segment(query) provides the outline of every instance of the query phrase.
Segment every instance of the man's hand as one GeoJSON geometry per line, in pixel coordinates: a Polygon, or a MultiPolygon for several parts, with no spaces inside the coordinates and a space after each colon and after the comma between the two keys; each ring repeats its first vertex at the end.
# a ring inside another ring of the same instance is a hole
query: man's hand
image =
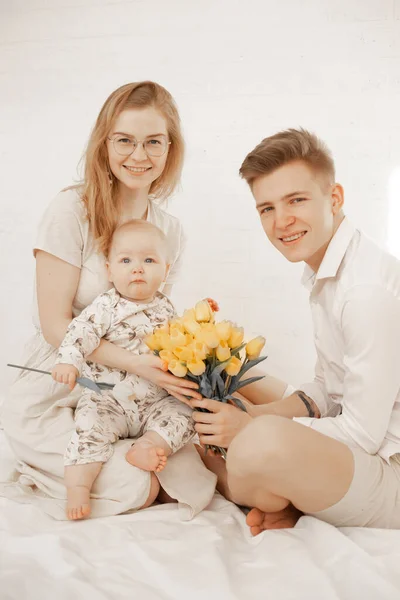
{"type": "Polygon", "coordinates": [[[68,385],[71,391],[72,391],[75,386],[77,377],[78,377],[79,373],[78,369],[74,366],[70,364],[58,364],[53,367],[51,375],[56,382],[61,383],[68,385]]]}
{"type": "MultiPolygon", "coordinates": [[[[210,399],[204,399],[200,400],[194,399],[189,404],[194,408],[204,408],[211,412],[205,413],[194,410],[192,417],[196,423],[195,427],[202,445],[213,445],[228,448],[234,437],[251,421],[252,417],[249,412],[245,412],[235,406],[210,399]]],[[[250,403],[246,403],[246,407],[250,407],[250,403]]]]}

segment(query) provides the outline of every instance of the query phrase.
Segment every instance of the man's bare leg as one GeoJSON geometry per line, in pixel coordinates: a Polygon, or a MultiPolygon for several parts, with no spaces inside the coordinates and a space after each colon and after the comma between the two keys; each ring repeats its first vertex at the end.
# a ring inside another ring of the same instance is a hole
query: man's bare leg
{"type": "Polygon", "coordinates": [[[245,398],[255,405],[266,404],[280,400],[283,396],[287,388],[287,384],[273,376],[269,375],[258,367],[254,367],[247,373],[247,377],[262,376],[263,379],[243,387],[240,393],[235,392],[235,397],[245,398]]]}
{"type": "Polygon", "coordinates": [[[220,455],[216,455],[211,451],[206,452],[205,448],[195,444],[195,447],[201,458],[205,466],[217,476],[217,490],[227,499],[232,501],[232,499],[227,480],[228,476],[226,468],[226,461],[220,455]]]}
{"type": "MultiPolygon", "coordinates": [[[[291,505],[286,506],[288,507],[280,511],[273,513],[266,513],[254,508],[247,514],[246,521],[250,528],[253,535],[260,533],[263,529],[292,528],[300,517],[302,513],[296,509],[291,505]]],[[[195,447],[207,468],[217,475],[217,489],[227,500],[234,501],[228,485],[228,476],[226,466],[226,462],[222,457],[209,452],[206,455],[203,447],[195,445],[195,447]]]]}
{"type": "MultiPolygon", "coordinates": [[[[227,478],[226,461],[222,456],[216,454],[211,450],[206,451],[205,447],[195,444],[195,447],[201,458],[205,466],[217,476],[217,490],[227,499],[232,501],[232,499],[228,484],[227,478]]],[[[269,380],[266,386],[265,386],[269,393],[269,397],[283,392],[287,385],[275,378],[269,376],[269,380]]],[[[248,397],[244,395],[244,393],[235,392],[235,397],[241,399],[248,407],[248,397]]],[[[258,370],[253,368],[251,371],[252,376],[262,374],[258,370]]],[[[255,383],[245,387],[246,390],[255,387],[255,383]]],[[[259,388],[255,388],[256,393],[259,388]]]]}
{"type": "Polygon", "coordinates": [[[228,482],[232,497],[236,503],[255,508],[247,517],[247,521],[254,535],[265,529],[294,525],[300,515],[299,511],[306,513],[318,512],[335,504],[345,495],[352,481],[354,469],[352,452],[347,446],[337,441],[289,419],[275,416],[257,417],[239,433],[229,447],[227,460],[228,482]]]}

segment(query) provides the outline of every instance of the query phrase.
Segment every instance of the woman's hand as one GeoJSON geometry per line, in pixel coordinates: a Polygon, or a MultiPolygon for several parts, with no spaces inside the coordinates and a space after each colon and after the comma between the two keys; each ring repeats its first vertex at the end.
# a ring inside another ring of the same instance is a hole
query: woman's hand
{"type": "Polygon", "coordinates": [[[190,406],[190,399],[195,398],[201,399],[201,394],[197,390],[199,385],[186,379],[177,377],[168,372],[167,364],[157,356],[152,354],[144,354],[139,356],[135,356],[135,364],[133,372],[143,378],[163,388],[171,395],[190,406]]]}
{"type": "Polygon", "coordinates": [[[199,400],[195,399],[190,402],[191,407],[196,408],[204,408],[211,412],[205,413],[194,410],[192,417],[196,423],[195,428],[199,436],[200,443],[203,445],[213,445],[228,448],[233,438],[252,420],[251,411],[251,403],[244,402],[249,412],[243,411],[235,406],[210,399],[203,399],[199,400]]]}

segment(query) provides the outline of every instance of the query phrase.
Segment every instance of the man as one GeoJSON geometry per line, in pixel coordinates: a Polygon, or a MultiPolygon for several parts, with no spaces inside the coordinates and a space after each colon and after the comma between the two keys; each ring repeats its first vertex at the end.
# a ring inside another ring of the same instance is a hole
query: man
{"type": "Polygon", "coordinates": [[[343,212],[344,193],[341,185],[336,183],[334,164],[328,149],[316,136],[304,130],[291,129],[265,139],[245,158],[239,173],[250,186],[264,230],[273,246],[290,261],[306,263],[302,283],[309,289],[317,359],[315,380],[295,390],[269,378],[244,389],[244,393],[252,402],[247,413],[211,400],[193,400],[192,406],[209,408],[211,414],[194,412],[201,443],[229,446],[226,468],[216,459],[208,459],[210,468],[218,473],[222,490],[237,503],[255,508],[248,514],[247,521],[254,535],[268,528],[293,526],[302,512],[338,526],[360,526],[400,528],[400,263],[378,247],[351,224],[343,212]]]}

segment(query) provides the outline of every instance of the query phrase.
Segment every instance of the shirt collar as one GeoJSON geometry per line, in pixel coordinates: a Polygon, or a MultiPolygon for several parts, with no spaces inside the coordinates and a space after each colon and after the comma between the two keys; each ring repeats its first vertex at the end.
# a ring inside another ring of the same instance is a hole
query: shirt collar
{"type": "Polygon", "coordinates": [[[301,282],[307,289],[311,289],[315,282],[322,279],[335,277],[348,248],[352,238],[356,230],[354,226],[349,219],[345,217],[332,238],[329,244],[317,273],[315,273],[307,264],[305,266],[301,282]]]}

